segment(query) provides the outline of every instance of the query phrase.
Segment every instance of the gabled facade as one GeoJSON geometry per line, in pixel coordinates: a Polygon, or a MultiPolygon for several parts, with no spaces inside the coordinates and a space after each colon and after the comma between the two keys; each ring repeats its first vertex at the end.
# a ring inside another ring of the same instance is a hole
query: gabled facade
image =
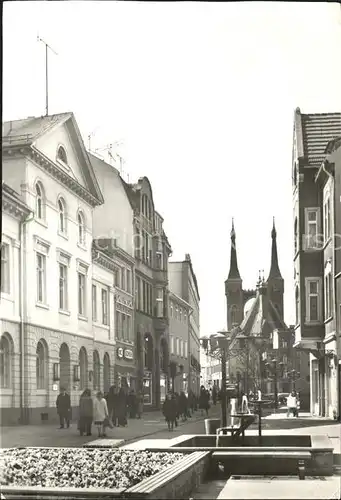
{"type": "Polygon", "coordinates": [[[294,262],[296,315],[295,334],[295,347],[310,353],[311,410],[314,415],[327,416],[331,417],[340,415],[339,377],[337,339],[338,320],[339,312],[337,288],[338,265],[339,257],[338,242],[341,231],[339,218],[340,208],[340,180],[339,165],[340,157],[338,152],[341,133],[341,113],[302,114],[297,107],[294,118],[292,181],[294,217],[294,262]]]}
{"type": "MultiPolygon", "coordinates": [[[[96,338],[97,333],[93,330],[91,293],[92,279],[92,241],[94,208],[103,203],[103,197],[72,112],[57,115],[6,122],[3,126],[3,178],[9,186],[17,191],[34,216],[23,228],[22,240],[23,266],[24,277],[21,290],[23,303],[21,317],[24,341],[22,366],[24,388],[22,394],[21,422],[38,422],[56,417],[55,402],[60,386],[65,386],[71,395],[72,406],[78,407],[80,391],[80,351],[85,348],[88,360],[88,387],[93,389],[93,351],[110,351],[113,339],[96,338]]],[[[18,421],[18,415],[14,410],[6,414],[12,423],[18,421]]]]}

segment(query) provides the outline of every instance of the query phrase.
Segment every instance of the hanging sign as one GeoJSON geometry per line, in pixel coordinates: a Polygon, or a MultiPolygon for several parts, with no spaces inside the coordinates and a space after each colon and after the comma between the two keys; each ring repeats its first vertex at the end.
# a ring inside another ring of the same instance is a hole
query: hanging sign
{"type": "Polygon", "coordinates": [[[124,358],[128,360],[132,360],[133,358],[133,351],[129,349],[125,349],[124,352],[124,358]]]}
{"type": "Polygon", "coordinates": [[[123,358],[123,348],[119,347],[117,350],[117,354],[118,358],[121,358],[119,359],[123,358]]]}

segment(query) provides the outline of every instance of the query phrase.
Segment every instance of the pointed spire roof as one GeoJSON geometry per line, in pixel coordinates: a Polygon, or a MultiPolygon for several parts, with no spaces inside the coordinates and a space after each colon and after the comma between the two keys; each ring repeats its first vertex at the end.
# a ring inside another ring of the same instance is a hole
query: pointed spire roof
{"type": "Polygon", "coordinates": [[[271,233],[272,240],[271,261],[271,265],[269,274],[268,278],[268,282],[271,278],[282,278],[278,263],[277,242],[277,234],[275,226],[275,218],[273,218],[273,227],[271,233]]]}
{"type": "Polygon", "coordinates": [[[231,240],[231,244],[230,263],[230,268],[229,272],[228,279],[241,279],[240,273],[239,273],[237,260],[236,245],[236,235],[234,225],[234,219],[232,218],[231,240]]]}

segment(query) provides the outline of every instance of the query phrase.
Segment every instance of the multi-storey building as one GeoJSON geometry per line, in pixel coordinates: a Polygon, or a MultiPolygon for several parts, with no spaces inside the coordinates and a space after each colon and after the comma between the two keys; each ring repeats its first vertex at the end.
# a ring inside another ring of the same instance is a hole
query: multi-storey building
{"type": "Polygon", "coordinates": [[[134,327],[135,320],[134,305],[135,269],[133,223],[133,207],[127,194],[124,182],[115,166],[107,163],[93,154],[89,153],[89,157],[98,180],[104,199],[104,203],[96,208],[94,215],[94,222],[93,235],[94,239],[93,252],[99,255],[104,265],[109,266],[113,275],[114,296],[115,356],[114,381],[116,385],[138,389],[137,377],[138,373],[137,364],[137,357],[134,327]]]}
{"type": "Polygon", "coordinates": [[[200,382],[200,305],[200,299],[197,281],[193,268],[190,255],[186,254],[184,261],[176,262],[169,262],[169,287],[172,292],[183,299],[190,307],[192,312],[189,317],[189,324],[188,347],[189,356],[188,381],[188,390],[191,389],[195,394],[199,394],[200,382]]]}
{"type": "Polygon", "coordinates": [[[170,363],[174,363],[174,373],[178,374],[174,378],[174,387],[172,388],[175,392],[188,391],[188,377],[190,362],[189,344],[188,344],[190,325],[190,317],[192,310],[188,303],[180,297],[171,291],[169,293],[169,331],[170,353],[170,363]]]}
{"type": "Polygon", "coordinates": [[[294,341],[292,330],[285,325],[284,318],[283,298],[284,294],[284,282],[279,267],[277,249],[277,233],[274,225],[271,233],[272,243],[270,272],[267,280],[260,276],[255,290],[244,290],[237,262],[236,239],[234,225],[232,222],[230,268],[228,277],[225,283],[225,291],[227,303],[227,324],[231,339],[229,350],[228,367],[230,382],[237,383],[240,390],[247,392],[260,389],[264,392],[270,394],[275,392],[275,382],[277,392],[288,392],[292,387],[291,376],[295,377],[296,388],[301,391],[301,398],[306,401],[307,386],[304,371],[298,376],[298,362],[297,353],[292,349],[294,341]]]}
{"type": "Polygon", "coordinates": [[[59,387],[64,385],[70,394],[73,407],[78,407],[79,397],[82,385],[92,389],[103,388],[104,372],[107,379],[105,385],[110,385],[111,368],[114,364],[114,335],[110,302],[112,280],[103,268],[96,267],[95,278],[103,305],[103,314],[98,322],[92,322],[92,298],[93,272],[92,249],[93,209],[103,203],[103,197],[72,112],[56,115],[6,122],[3,127],[3,174],[5,182],[20,194],[20,198],[34,215],[22,228],[21,242],[22,262],[20,269],[23,276],[20,288],[20,315],[12,325],[11,331],[6,330],[6,339],[11,335],[14,359],[21,355],[22,385],[20,395],[21,421],[37,422],[55,416],[55,402],[59,387]]]}
{"type": "Polygon", "coordinates": [[[314,415],[335,417],[340,414],[340,400],[338,339],[340,332],[340,299],[339,295],[340,279],[340,236],[341,232],[340,215],[340,155],[341,113],[302,114],[298,107],[295,112],[294,121],[292,171],[293,206],[294,210],[294,261],[296,316],[295,333],[296,347],[310,353],[311,411],[314,415]]]}
{"type": "Polygon", "coordinates": [[[222,374],[221,369],[221,361],[218,356],[215,356],[201,348],[200,357],[201,371],[200,384],[203,385],[206,389],[210,389],[216,386],[217,390],[221,389],[222,374]]]}
{"type": "Polygon", "coordinates": [[[161,387],[167,387],[169,374],[168,287],[168,259],[171,253],[171,248],[163,228],[163,219],[155,210],[150,182],[147,178],[143,177],[135,184],[125,184],[127,193],[134,207],[134,222],[135,278],[135,323],[137,358],[140,387],[143,391],[145,405],[151,407],[159,407],[161,399],[161,387]]]}

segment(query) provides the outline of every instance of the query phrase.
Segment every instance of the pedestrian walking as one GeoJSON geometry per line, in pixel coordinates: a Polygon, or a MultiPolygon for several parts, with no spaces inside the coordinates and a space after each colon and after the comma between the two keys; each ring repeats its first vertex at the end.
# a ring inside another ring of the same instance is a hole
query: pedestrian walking
{"type": "Polygon", "coordinates": [[[80,434],[82,437],[85,432],[87,436],[91,436],[91,429],[93,418],[93,401],[91,397],[91,392],[89,389],[85,389],[80,397],[79,406],[79,428],[80,434]]]}
{"type": "Polygon", "coordinates": [[[131,390],[129,394],[127,399],[129,412],[129,418],[135,419],[136,418],[137,410],[137,403],[138,405],[137,397],[134,390],[131,390]]]}
{"type": "Polygon", "coordinates": [[[209,397],[207,392],[203,385],[201,386],[199,398],[199,409],[201,409],[201,413],[203,416],[203,412],[206,411],[206,415],[208,416],[208,411],[210,407],[209,402],[209,397]]]}
{"type": "Polygon", "coordinates": [[[213,405],[216,406],[217,402],[217,390],[215,384],[213,387],[212,393],[212,397],[213,405]]]}
{"type": "Polygon", "coordinates": [[[143,404],[144,400],[143,397],[143,393],[139,392],[138,391],[137,398],[137,418],[140,419],[141,419],[143,412],[143,404]]]}
{"type": "Polygon", "coordinates": [[[122,386],[119,390],[117,400],[117,412],[118,426],[126,427],[127,423],[127,398],[126,393],[123,387],[122,386]]]}
{"type": "Polygon", "coordinates": [[[179,403],[179,416],[183,417],[182,418],[182,421],[186,421],[187,420],[188,408],[188,401],[184,391],[181,391],[179,398],[178,405],[179,403]]]}
{"type": "Polygon", "coordinates": [[[117,426],[118,424],[117,408],[118,404],[118,393],[117,389],[115,385],[113,385],[109,388],[108,399],[108,408],[109,416],[114,426],[117,426]]]}
{"type": "Polygon", "coordinates": [[[60,429],[64,429],[64,423],[66,423],[66,427],[69,428],[70,426],[71,406],[71,402],[70,397],[65,388],[61,388],[60,393],[57,398],[56,402],[57,412],[59,416],[60,422],[60,429]]]}
{"type": "Polygon", "coordinates": [[[250,413],[249,407],[248,404],[248,399],[246,393],[242,392],[242,394],[241,409],[242,413],[250,413]]]}
{"type": "Polygon", "coordinates": [[[177,408],[175,394],[171,395],[167,394],[165,400],[163,404],[163,414],[167,423],[169,432],[174,430],[174,425],[176,425],[177,408]]]}
{"type": "Polygon", "coordinates": [[[287,398],[287,417],[290,417],[291,413],[294,417],[297,416],[297,399],[296,392],[294,391],[292,391],[287,398]]]}
{"type": "Polygon", "coordinates": [[[103,394],[100,390],[96,395],[96,398],[94,402],[94,422],[97,427],[98,431],[98,437],[106,437],[105,430],[105,421],[108,421],[109,415],[108,410],[107,403],[103,396],[103,394]]]}

